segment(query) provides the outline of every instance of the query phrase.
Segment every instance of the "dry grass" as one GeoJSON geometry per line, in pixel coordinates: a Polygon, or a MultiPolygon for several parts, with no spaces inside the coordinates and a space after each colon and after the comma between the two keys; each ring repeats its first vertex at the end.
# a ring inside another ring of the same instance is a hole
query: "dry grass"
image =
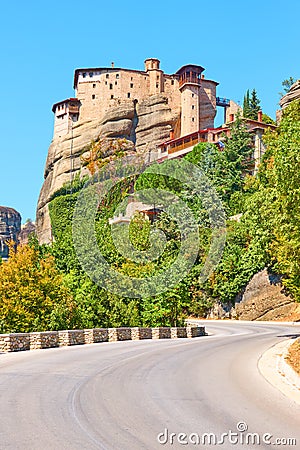
{"type": "Polygon", "coordinates": [[[291,346],[289,350],[289,352],[286,358],[287,361],[294,370],[300,375],[300,339],[297,339],[291,346]]]}
{"type": "Polygon", "coordinates": [[[276,320],[280,321],[284,321],[299,322],[300,320],[300,304],[295,303],[294,306],[294,308],[292,308],[288,315],[283,316],[279,319],[276,320]]]}

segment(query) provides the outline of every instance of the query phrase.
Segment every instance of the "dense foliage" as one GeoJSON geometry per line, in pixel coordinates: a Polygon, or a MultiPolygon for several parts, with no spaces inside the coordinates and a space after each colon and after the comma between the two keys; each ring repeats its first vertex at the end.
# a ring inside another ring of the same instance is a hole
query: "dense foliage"
{"type": "Polygon", "coordinates": [[[1,332],[13,332],[42,331],[49,329],[56,329],[73,327],[75,323],[76,308],[73,302],[71,293],[63,283],[63,275],[58,272],[55,266],[53,257],[48,254],[44,254],[32,246],[24,245],[15,250],[13,243],[9,244],[10,257],[8,262],[0,264],[0,328],[1,332]]]}
{"type": "Polygon", "coordinates": [[[299,169],[300,157],[298,146],[300,139],[300,101],[291,104],[284,112],[281,123],[276,132],[267,132],[265,140],[267,150],[256,177],[249,174],[253,166],[251,138],[244,127],[242,119],[238,117],[231,131],[231,138],[224,138],[225,147],[221,151],[213,144],[200,143],[185,158],[191,163],[200,167],[214,186],[223,204],[227,219],[227,238],[221,262],[204,284],[198,280],[210,246],[211,230],[206,211],[201,201],[182,183],[173,178],[146,171],[138,178],[128,179],[116,185],[99,205],[95,229],[99,248],[110,265],[116,270],[132,277],[143,278],[168,268],[176,258],[180,249],[180,234],[178,223],[165,213],[160,214],[157,221],[150,223],[143,215],[136,213],[129,227],[130,242],[136,250],[145,251],[149,248],[151,230],[162,231],[166,237],[166,245],[163,254],[151,261],[136,262],[124,257],[114,243],[108,219],[114,216],[114,210],[133,190],[159,188],[176,194],[193,212],[199,228],[199,252],[193,268],[183,280],[168,291],[155,297],[125,298],[108,292],[93,283],[81,268],[74,249],[72,237],[72,220],[74,208],[83,182],[76,178],[73,186],[66,186],[54,195],[49,207],[55,243],[48,247],[41,247],[34,241],[16,251],[11,246],[11,257],[8,262],[0,264],[0,295],[1,309],[0,324],[2,332],[53,329],[71,327],[138,326],[180,325],[188,314],[205,315],[216,301],[227,303],[234,302],[236,297],[255,273],[265,267],[271,267],[273,271],[282,274],[285,287],[296,300],[300,301],[300,180],[299,169]]]}
{"type": "Polygon", "coordinates": [[[249,91],[248,89],[244,97],[243,104],[243,117],[255,120],[257,120],[258,116],[258,113],[261,108],[260,105],[260,100],[257,95],[257,93],[255,89],[253,89],[251,93],[251,96],[249,91]]]}

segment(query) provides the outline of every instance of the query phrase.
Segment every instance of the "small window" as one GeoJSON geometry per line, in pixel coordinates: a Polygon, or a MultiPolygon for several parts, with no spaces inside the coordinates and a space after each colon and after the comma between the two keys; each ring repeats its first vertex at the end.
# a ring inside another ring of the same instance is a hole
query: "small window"
{"type": "Polygon", "coordinates": [[[172,78],[171,82],[171,85],[174,85],[174,80],[172,78]]]}
{"type": "Polygon", "coordinates": [[[195,120],[194,116],[193,118],[192,116],[192,122],[196,121],[195,120]]]}
{"type": "Polygon", "coordinates": [[[95,99],[95,95],[93,93],[92,98],[93,99],[95,99]]]}
{"type": "Polygon", "coordinates": [[[115,85],[117,85],[117,83],[119,82],[115,81],[115,85]]]}
{"type": "Polygon", "coordinates": [[[93,72],[89,72],[89,77],[93,77],[93,72]]]}
{"type": "Polygon", "coordinates": [[[109,74],[107,72],[106,77],[107,78],[109,78],[109,74]]]}
{"type": "Polygon", "coordinates": [[[158,88],[159,87],[159,83],[156,83],[156,88],[158,88]]]}
{"type": "Polygon", "coordinates": [[[194,110],[195,109],[195,105],[192,105],[192,109],[194,110]]]}
{"type": "Polygon", "coordinates": [[[109,82],[105,81],[105,85],[109,84],[107,83],[109,82]]]}
{"type": "Polygon", "coordinates": [[[116,74],[116,78],[118,79],[119,78],[119,74],[116,74]]]}
{"type": "Polygon", "coordinates": [[[131,81],[133,81],[133,77],[131,77],[131,81]]]}
{"type": "Polygon", "coordinates": [[[93,83],[93,88],[96,88],[96,85],[97,84],[93,83]]]}
{"type": "Polygon", "coordinates": [[[159,75],[157,75],[157,80],[159,80],[159,75]]]}
{"type": "Polygon", "coordinates": [[[87,74],[84,72],[82,74],[83,78],[85,78],[87,74]]]}
{"type": "Polygon", "coordinates": [[[112,89],[113,89],[113,85],[114,84],[110,83],[109,88],[112,89]]]}
{"type": "Polygon", "coordinates": [[[129,92],[127,95],[127,98],[131,98],[129,97],[131,96],[129,92]]]}
{"type": "Polygon", "coordinates": [[[194,93],[192,93],[192,97],[194,97],[194,93]]]}
{"type": "Polygon", "coordinates": [[[114,97],[114,95],[111,95],[111,99],[115,98],[114,97]]]}
{"type": "Polygon", "coordinates": [[[133,88],[133,83],[130,83],[130,88],[133,88]]]}

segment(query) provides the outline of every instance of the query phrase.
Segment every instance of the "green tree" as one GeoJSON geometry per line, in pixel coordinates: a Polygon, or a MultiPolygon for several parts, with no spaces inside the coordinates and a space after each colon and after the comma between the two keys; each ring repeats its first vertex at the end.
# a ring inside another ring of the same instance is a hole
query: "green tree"
{"type": "Polygon", "coordinates": [[[245,96],[244,94],[243,105],[243,117],[248,118],[250,117],[251,113],[250,99],[250,95],[249,88],[246,92],[245,96]]]}
{"type": "Polygon", "coordinates": [[[289,78],[284,80],[282,83],[283,89],[284,89],[284,93],[281,92],[280,95],[282,96],[287,93],[288,93],[291,87],[296,81],[297,80],[290,76],[289,78]]]}
{"type": "Polygon", "coordinates": [[[27,245],[21,245],[16,250],[11,242],[9,246],[10,257],[6,264],[0,264],[0,326],[1,332],[18,332],[41,331],[50,329],[73,328],[76,313],[71,293],[64,285],[63,276],[56,270],[53,257],[49,255],[41,257],[38,251],[27,245]]]}
{"type": "Polygon", "coordinates": [[[261,108],[260,105],[260,100],[257,95],[257,93],[255,89],[253,89],[251,93],[250,104],[251,113],[250,116],[251,119],[257,120],[258,116],[258,113],[261,108]]]}
{"type": "Polygon", "coordinates": [[[299,150],[300,134],[300,100],[292,102],[284,111],[282,119],[276,133],[269,134],[266,139],[268,150],[261,171],[261,179],[271,192],[271,200],[268,206],[269,210],[269,226],[273,231],[274,237],[271,246],[270,251],[274,266],[278,272],[284,275],[283,283],[289,290],[296,300],[300,301],[300,194],[299,190],[300,180],[299,168],[300,160],[299,150]]]}
{"type": "Polygon", "coordinates": [[[271,117],[264,113],[262,115],[262,122],[268,124],[276,125],[276,123],[271,117]]]}
{"type": "Polygon", "coordinates": [[[243,117],[255,120],[257,120],[258,116],[258,113],[260,109],[260,101],[257,95],[257,93],[255,89],[254,88],[251,92],[251,96],[249,91],[248,89],[244,97],[243,108],[243,117]]]}

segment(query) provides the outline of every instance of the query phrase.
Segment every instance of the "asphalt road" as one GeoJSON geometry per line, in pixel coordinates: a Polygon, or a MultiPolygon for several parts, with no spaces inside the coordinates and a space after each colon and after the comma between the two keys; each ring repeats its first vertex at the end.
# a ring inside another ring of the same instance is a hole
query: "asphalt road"
{"type": "Polygon", "coordinates": [[[108,343],[0,355],[0,449],[25,450],[92,450],[96,449],[119,450],[210,448],[231,449],[300,448],[300,406],[287,398],[264,379],[257,367],[259,356],[268,348],[291,335],[300,334],[300,326],[230,323],[210,323],[205,326],[212,336],[189,339],[108,343]],[[297,445],[273,445],[277,439],[297,438],[297,445]],[[252,433],[259,435],[260,445],[256,444],[258,437],[251,437],[252,433]],[[215,437],[204,437],[203,433],[213,433],[215,437]],[[224,436],[231,431],[238,435],[224,436]],[[214,439],[221,444],[212,446],[214,439]],[[248,438],[249,445],[243,443],[248,438]]]}

